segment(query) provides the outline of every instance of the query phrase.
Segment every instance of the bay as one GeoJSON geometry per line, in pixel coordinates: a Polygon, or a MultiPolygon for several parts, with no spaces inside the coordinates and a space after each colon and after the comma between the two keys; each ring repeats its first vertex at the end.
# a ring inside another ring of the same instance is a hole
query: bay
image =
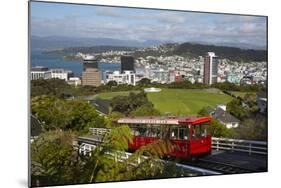
{"type": "MultiPolygon", "coordinates": [[[[83,69],[83,65],[81,61],[77,60],[67,60],[63,58],[63,56],[57,54],[53,54],[43,53],[43,51],[38,49],[32,49],[31,52],[31,60],[30,58],[31,67],[38,66],[43,66],[47,67],[51,69],[57,68],[61,68],[71,70],[74,74],[75,76],[80,77],[82,74],[83,69]]],[[[103,63],[98,62],[98,68],[102,73],[102,79],[104,79],[104,72],[107,71],[120,71],[121,67],[121,64],[103,63]]]]}

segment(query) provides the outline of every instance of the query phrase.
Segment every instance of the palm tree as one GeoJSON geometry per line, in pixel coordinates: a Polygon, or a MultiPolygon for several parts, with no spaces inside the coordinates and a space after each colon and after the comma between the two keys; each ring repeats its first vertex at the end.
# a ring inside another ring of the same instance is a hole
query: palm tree
{"type": "Polygon", "coordinates": [[[32,162],[37,164],[36,172],[32,173],[32,178],[39,177],[44,177],[44,179],[48,179],[48,182],[38,184],[42,186],[64,184],[87,183],[115,181],[146,179],[160,176],[163,172],[164,166],[164,162],[160,158],[169,153],[173,148],[172,144],[166,140],[161,140],[142,147],[133,153],[129,155],[125,152],[128,150],[128,143],[131,142],[133,137],[131,129],[127,126],[121,126],[114,128],[102,137],[102,142],[88,155],[83,155],[79,153],[79,148],[73,149],[73,141],[75,136],[72,132],[54,131],[46,132],[42,134],[32,143],[31,150],[32,162]]]}
{"type": "Polygon", "coordinates": [[[152,178],[162,173],[164,166],[164,162],[160,159],[164,156],[171,152],[173,148],[172,144],[167,140],[160,140],[142,147],[130,155],[125,151],[128,150],[128,143],[132,141],[133,136],[131,131],[128,126],[123,125],[119,127],[113,128],[110,133],[104,135],[102,143],[96,147],[94,151],[92,151],[87,164],[86,163],[85,167],[92,170],[85,170],[90,172],[86,172],[85,177],[88,177],[88,183],[97,182],[117,181],[139,179],[143,179],[152,178]],[[91,166],[91,168],[87,167],[91,166]]]}

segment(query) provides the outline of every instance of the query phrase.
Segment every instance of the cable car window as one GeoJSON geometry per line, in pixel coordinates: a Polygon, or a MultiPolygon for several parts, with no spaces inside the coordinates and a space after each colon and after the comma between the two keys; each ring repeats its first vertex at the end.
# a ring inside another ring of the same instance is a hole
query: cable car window
{"type": "Polygon", "coordinates": [[[145,135],[144,136],[148,137],[152,137],[151,126],[149,123],[147,126],[146,124],[146,128],[145,135]]]}
{"type": "Polygon", "coordinates": [[[201,125],[199,124],[195,124],[197,125],[192,125],[192,138],[195,139],[200,138],[202,134],[201,125]]]}
{"type": "Polygon", "coordinates": [[[146,128],[141,126],[142,125],[138,125],[137,131],[139,132],[139,136],[145,136],[147,128],[146,130],[146,128]]]}
{"type": "Polygon", "coordinates": [[[174,140],[179,139],[179,128],[175,126],[174,126],[170,128],[170,139],[174,140]]]}
{"type": "Polygon", "coordinates": [[[169,136],[169,125],[161,125],[160,127],[161,131],[160,135],[161,133],[161,138],[164,139],[165,139],[169,138],[170,134],[169,136]]]}
{"type": "Polygon", "coordinates": [[[129,124],[130,129],[132,130],[132,134],[135,136],[139,136],[141,133],[139,132],[143,130],[140,130],[140,129],[139,125],[133,124],[129,124]]]}
{"type": "Polygon", "coordinates": [[[202,128],[204,131],[204,136],[208,136],[211,135],[210,128],[210,124],[211,123],[207,122],[202,124],[202,128]]]}
{"type": "Polygon", "coordinates": [[[161,128],[160,130],[160,125],[152,125],[151,128],[151,137],[158,138],[160,138],[161,128]]]}
{"type": "Polygon", "coordinates": [[[184,140],[185,140],[185,137],[187,140],[186,133],[186,128],[180,128],[179,131],[179,139],[184,140]]]}

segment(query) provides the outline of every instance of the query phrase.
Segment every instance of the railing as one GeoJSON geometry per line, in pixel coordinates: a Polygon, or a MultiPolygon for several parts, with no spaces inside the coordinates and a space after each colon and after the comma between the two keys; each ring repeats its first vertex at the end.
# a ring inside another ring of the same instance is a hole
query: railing
{"type": "MultiPolygon", "coordinates": [[[[212,149],[219,150],[225,150],[233,152],[236,151],[247,153],[250,155],[252,154],[256,154],[267,155],[267,142],[260,141],[246,140],[234,139],[224,138],[220,138],[212,137],[212,149]]],[[[101,128],[90,128],[90,132],[91,131],[93,135],[103,136],[107,133],[111,131],[111,129],[101,128]]]]}
{"type": "MultiPolygon", "coordinates": [[[[184,170],[189,170],[200,173],[203,175],[217,175],[222,173],[218,172],[215,171],[202,168],[184,164],[176,163],[174,164],[179,168],[186,169],[184,170]]],[[[113,152],[106,152],[106,155],[111,159],[119,162],[123,162],[129,158],[132,154],[133,153],[126,152],[117,151],[113,152]]],[[[93,151],[97,147],[93,144],[82,143],[79,147],[79,153],[85,155],[90,155],[91,157],[91,151],[93,151]]],[[[130,163],[128,164],[135,166],[136,166],[142,162],[149,159],[147,156],[140,156],[130,163]]],[[[168,161],[160,160],[161,161],[165,164],[169,162],[168,161]]]]}
{"type": "Polygon", "coordinates": [[[260,141],[244,140],[235,139],[221,138],[212,137],[212,149],[219,150],[225,150],[233,152],[236,151],[248,153],[249,155],[254,154],[268,155],[267,154],[267,142],[260,141]]]}
{"type": "Polygon", "coordinates": [[[102,136],[111,131],[109,130],[111,129],[101,128],[90,128],[90,130],[94,136],[95,135],[102,136]]]}

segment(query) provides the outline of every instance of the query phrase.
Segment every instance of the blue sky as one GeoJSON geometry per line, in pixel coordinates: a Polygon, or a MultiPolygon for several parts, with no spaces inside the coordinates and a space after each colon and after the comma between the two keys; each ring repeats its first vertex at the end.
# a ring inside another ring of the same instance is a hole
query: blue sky
{"type": "Polygon", "coordinates": [[[38,36],[62,36],[71,37],[110,38],[125,40],[136,40],[141,41],[152,40],[182,42],[204,42],[217,44],[218,43],[242,43],[259,46],[266,46],[266,17],[248,16],[217,14],[189,12],[171,11],[143,9],[122,8],[98,6],[47,3],[35,2],[31,2],[31,34],[38,36]]]}

